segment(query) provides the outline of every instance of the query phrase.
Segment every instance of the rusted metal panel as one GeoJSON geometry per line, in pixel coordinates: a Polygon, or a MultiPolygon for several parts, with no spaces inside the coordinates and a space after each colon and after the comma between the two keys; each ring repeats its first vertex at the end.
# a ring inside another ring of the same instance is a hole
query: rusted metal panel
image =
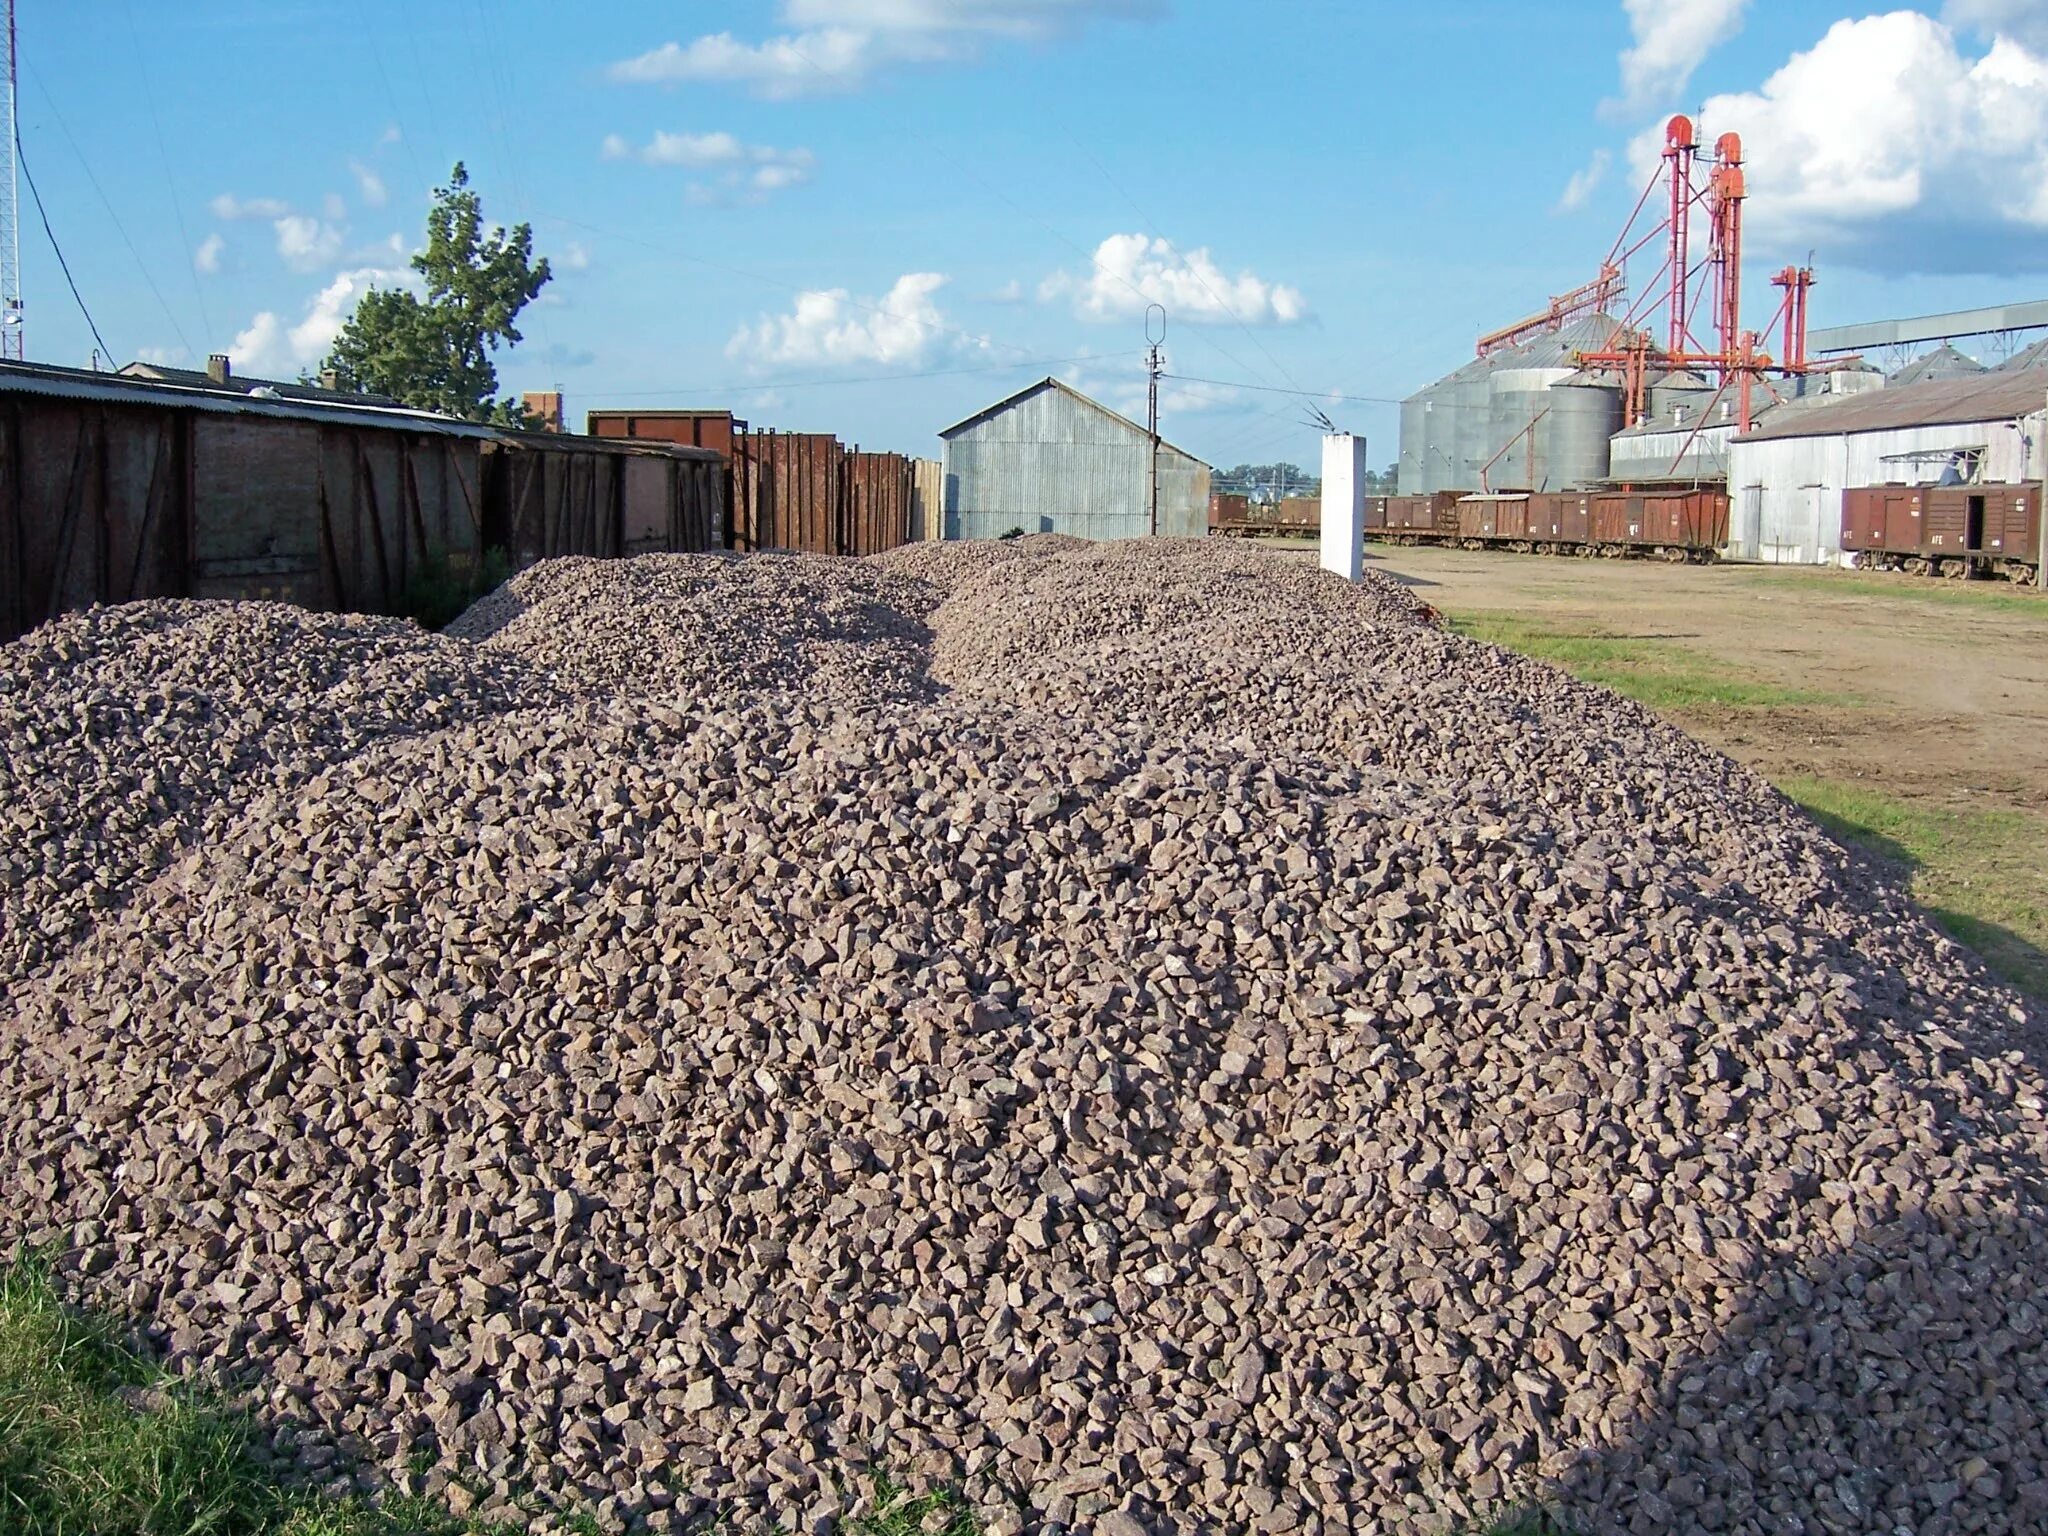
{"type": "Polygon", "coordinates": [[[1603,492],[1591,496],[1591,538],[1594,543],[1616,545],[1635,545],[1645,542],[1643,496],[1635,493],[1603,492]]]}
{"type": "Polygon", "coordinates": [[[1592,498],[1586,495],[1565,495],[1560,497],[1556,511],[1557,527],[1555,536],[1560,543],[1583,545],[1591,542],[1592,514],[1592,498]]]}
{"type": "Polygon", "coordinates": [[[1320,532],[1321,505],[1319,497],[1283,497],[1275,504],[1275,523],[1278,528],[1290,533],[1302,534],[1320,532]]]}
{"type": "Polygon", "coordinates": [[[1567,498],[1560,493],[1539,493],[1531,496],[1528,501],[1525,535],[1532,543],[1561,543],[1563,535],[1563,508],[1567,498]]]}
{"type": "Polygon", "coordinates": [[[1985,550],[2004,559],[2033,564],[2038,560],[2040,503],[2038,487],[2030,486],[1988,486],[1990,495],[1987,505],[1985,550]]]}
{"type": "Polygon", "coordinates": [[[1886,548],[1886,520],[1887,494],[1883,488],[1849,488],[1844,491],[1841,530],[1841,547],[1846,551],[1880,550],[1886,548]]]}
{"type": "Polygon", "coordinates": [[[639,411],[625,409],[588,411],[585,429],[590,436],[613,439],[628,438],[708,448],[731,460],[735,435],[746,430],[747,423],[736,419],[730,410],[659,410],[639,411]]]}
{"type": "Polygon", "coordinates": [[[1367,530],[1385,530],[1389,525],[1387,520],[1389,498],[1385,496],[1368,497],[1365,503],[1363,525],[1367,530]]]}
{"type": "Polygon", "coordinates": [[[16,395],[0,418],[0,589],[0,638],[11,638],[71,608],[150,597],[187,595],[191,589],[190,442],[187,418],[180,413],[123,407],[94,401],[16,395]]]}
{"type": "Polygon", "coordinates": [[[1495,498],[1488,496],[1465,497],[1459,504],[1458,534],[1465,539],[1491,539],[1495,534],[1497,524],[1498,504],[1495,498]]]}
{"type": "Polygon", "coordinates": [[[1212,532],[1228,533],[1243,529],[1248,521],[1249,498],[1243,494],[1211,491],[1208,506],[1208,526],[1212,532]]]}

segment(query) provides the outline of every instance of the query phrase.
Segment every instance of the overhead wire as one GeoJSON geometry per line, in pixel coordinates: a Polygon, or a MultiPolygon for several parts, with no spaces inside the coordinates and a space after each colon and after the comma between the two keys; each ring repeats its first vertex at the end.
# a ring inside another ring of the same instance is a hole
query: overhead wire
{"type": "Polygon", "coordinates": [[[87,159],[50,93],[36,73],[28,71],[86,176],[125,244],[144,280],[188,354],[194,352],[190,342],[116,210],[95,176],[87,159]]]}
{"type": "Polygon", "coordinates": [[[199,276],[195,249],[191,240],[153,91],[151,87],[146,60],[135,21],[133,0],[127,0],[124,9],[144,99],[148,104],[151,120],[178,231],[187,259],[187,267],[208,344],[212,343],[215,333],[199,276]]]}
{"type": "Polygon", "coordinates": [[[1242,381],[1223,380],[1167,373],[1161,377],[1179,381],[1289,395],[1320,401],[1386,405],[1398,405],[1403,402],[1397,397],[1376,397],[1329,391],[1321,392],[1259,384],[1242,381]]]}
{"type": "Polygon", "coordinates": [[[17,128],[15,135],[16,160],[29,187],[46,235],[75,301],[103,355],[107,358],[110,368],[114,363],[113,354],[99,330],[82,296],[59,241],[56,237],[25,154],[17,128]]]}

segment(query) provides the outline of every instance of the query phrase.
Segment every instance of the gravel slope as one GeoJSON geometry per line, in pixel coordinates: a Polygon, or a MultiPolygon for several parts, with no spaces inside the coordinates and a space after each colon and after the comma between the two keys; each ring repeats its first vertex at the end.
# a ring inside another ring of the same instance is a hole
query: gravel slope
{"type": "Polygon", "coordinates": [[[71,617],[6,648],[0,731],[17,828],[72,827],[43,765],[90,760],[106,795],[153,775],[179,789],[44,859],[15,847],[5,919],[10,949],[19,1050],[0,1062],[0,1159],[17,1171],[0,1238],[64,1236],[85,1284],[159,1323],[178,1357],[251,1377],[319,1466],[333,1441],[398,1476],[416,1449],[498,1499],[518,1488],[666,1529],[716,1509],[811,1530],[842,1504],[830,1479],[864,1463],[965,1485],[1003,1530],[1407,1531],[1540,1495],[1581,1531],[2032,1531],[2048,1520],[2040,1020],[1764,785],[1621,699],[1429,626],[1408,594],[1226,545],[1025,540],[839,562],[781,555],[552,563],[521,575],[442,636],[251,606],[148,605],[71,617]],[[189,678],[200,706],[159,709],[163,678],[189,678]]]}

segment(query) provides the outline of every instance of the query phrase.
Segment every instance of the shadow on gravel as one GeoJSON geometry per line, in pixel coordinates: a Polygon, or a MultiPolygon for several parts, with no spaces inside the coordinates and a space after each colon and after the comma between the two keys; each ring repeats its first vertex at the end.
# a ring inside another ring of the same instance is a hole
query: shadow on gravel
{"type": "Polygon", "coordinates": [[[1723,1350],[1707,1358],[1675,1362],[1664,1376],[1656,1412],[1605,1451],[1591,1452],[1560,1479],[1550,1499],[1564,1528],[1583,1533],[1654,1532],[1659,1536],[1738,1530],[1820,1533],[2034,1532],[2048,1527],[2048,1473],[2035,1452],[2048,1411],[2048,1359],[2039,1324],[2048,1302],[2048,1236],[2039,1220],[2014,1212],[1943,1218],[1916,1210],[1813,1267],[1780,1271],[1763,1280],[1730,1327],[1723,1350]],[[1967,1276],[1961,1285],[1933,1278],[1948,1263],[1967,1276]]]}

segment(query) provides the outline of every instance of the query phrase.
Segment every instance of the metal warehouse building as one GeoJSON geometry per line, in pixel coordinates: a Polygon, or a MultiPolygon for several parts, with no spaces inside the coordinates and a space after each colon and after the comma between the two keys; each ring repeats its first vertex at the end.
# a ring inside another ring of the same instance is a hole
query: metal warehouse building
{"type": "MultiPolygon", "coordinates": [[[[989,539],[1020,529],[1027,533],[1057,532],[1095,539],[1139,537],[1150,532],[1148,507],[1151,440],[1144,428],[1050,376],[941,431],[944,442],[944,537],[951,539],[989,539]]],[[[1206,535],[1211,468],[1186,452],[1162,441],[1158,450],[1158,531],[1161,535],[1198,537],[1206,535]]]]}
{"type": "Polygon", "coordinates": [[[2041,474],[2044,403],[2048,403],[2048,366],[1985,373],[1893,387],[1769,415],[1752,433],[1729,440],[1730,556],[1778,563],[1839,563],[1844,490],[1849,487],[1949,483],[2008,485],[2037,481],[2041,474]]]}

